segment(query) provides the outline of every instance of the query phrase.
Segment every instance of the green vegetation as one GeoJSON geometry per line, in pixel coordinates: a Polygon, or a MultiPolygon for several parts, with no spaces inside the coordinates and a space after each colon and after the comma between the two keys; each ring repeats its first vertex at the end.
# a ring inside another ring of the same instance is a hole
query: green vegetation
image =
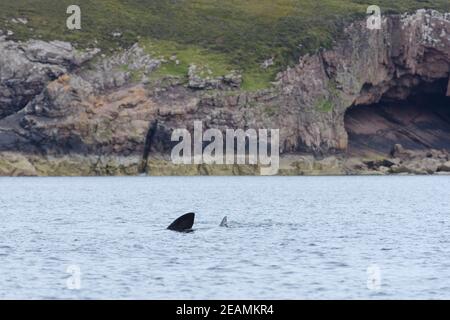
{"type": "Polygon", "coordinates": [[[151,56],[164,58],[167,62],[163,64],[161,68],[156,72],[160,74],[166,74],[176,76],[185,76],[190,64],[194,64],[198,66],[201,72],[201,76],[205,76],[216,77],[224,75],[233,71],[234,67],[228,60],[225,54],[218,52],[210,51],[198,46],[177,43],[177,42],[165,40],[146,39],[139,42],[141,45],[151,56]]]}
{"type": "Polygon", "coordinates": [[[363,16],[369,4],[379,4],[384,13],[411,11],[420,8],[432,8],[449,11],[450,4],[448,0],[281,0],[76,0],[18,0],[0,2],[0,28],[14,31],[14,37],[20,40],[39,37],[45,40],[57,39],[70,41],[79,47],[96,46],[101,48],[106,52],[114,50],[119,47],[127,47],[138,41],[144,44],[149,51],[163,56],[167,59],[175,54],[180,62],[171,61],[158,71],[160,75],[186,75],[188,63],[196,63],[216,75],[225,73],[231,70],[241,70],[244,75],[244,89],[254,90],[266,87],[277,72],[295,63],[300,55],[316,50],[320,47],[329,47],[336,38],[341,34],[342,26],[350,20],[363,16]],[[82,12],[82,31],[71,31],[66,29],[66,8],[74,2],[81,6],[82,12]],[[266,70],[261,69],[259,64],[273,56],[275,64],[266,70]],[[29,24],[13,23],[10,19],[24,17],[29,20],[29,24]],[[114,32],[122,33],[120,37],[113,37],[114,32]]]}
{"type": "Polygon", "coordinates": [[[265,114],[270,117],[276,116],[279,112],[279,108],[277,106],[273,105],[269,106],[266,106],[264,110],[265,114]]]}
{"type": "Polygon", "coordinates": [[[318,111],[326,113],[331,112],[333,109],[333,104],[330,100],[326,99],[321,99],[316,102],[315,107],[318,111]]]}

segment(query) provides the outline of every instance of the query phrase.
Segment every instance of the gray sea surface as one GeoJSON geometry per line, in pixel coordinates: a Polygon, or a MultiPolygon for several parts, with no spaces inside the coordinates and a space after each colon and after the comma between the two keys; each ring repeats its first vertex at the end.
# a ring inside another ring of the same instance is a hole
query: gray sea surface
{"type": "Polygon", "coordinates": [[[440,176],[392,177],[153,177],[69,178],[0,178],[0,299],[232,299],[404,299],[408,298],[450,299],[450,177],[440,176]],[[195,232],[179,233],[165,229],[175,218],[189,211],[196,212],[195,232]],[[229,228],[218,227],[224,216],[228,216],[229,228]]]}

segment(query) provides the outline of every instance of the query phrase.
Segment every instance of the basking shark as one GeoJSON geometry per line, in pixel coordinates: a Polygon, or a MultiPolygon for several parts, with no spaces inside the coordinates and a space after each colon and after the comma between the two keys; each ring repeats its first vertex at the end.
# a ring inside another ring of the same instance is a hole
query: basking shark
{"type": "MultiPolygon", "coordinates": [[[[195,217],[195,213],[191,212],[183,215],[178,218],[169,225],[167,229],[170,230],[174,231],[187,233],[188,232],[193,232],[192,228],[194,223],[195,217]]],[[[220,224],[220,227],[224,227],[228,228],[228,223],[227,216],[225,216],[220,224]]]]}
{"type": "Polygon", "coordinates": [[[191,212],[183,215],[170,224],[167,229],[174,231],[181,232],[193,232],[192,227],[194,223],[195,217],[195,213],[191,212]]]}

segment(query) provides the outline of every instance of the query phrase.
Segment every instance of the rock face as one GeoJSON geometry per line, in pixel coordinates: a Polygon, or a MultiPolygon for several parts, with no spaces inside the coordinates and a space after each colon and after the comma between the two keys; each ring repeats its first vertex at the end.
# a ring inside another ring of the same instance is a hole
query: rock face
{"type": "Polygon", "coordinates": [[[450,69],[450,14],[442,14],[432,11],[419,10],[415,15],[394,16],[384,19],[381,30],[369,30],[360,23],[355,23],[346,29],[347,39],[339,44],[332,50],[321,52],[313,56],[304,57],[296,68],[291,69],[280,75],[280,85],[285,102],[282,106],[288,110],[299,109],[298,141],[288,141],[291,150],[302,146],[323,152],[334,150],[345,150],[349,141],[344,125],[344,113],[352,105],[367,105],[377,103],[384,97],[404,99],[418,86],[425,82],[432,82],[439,79],[449,79],[450,69]]]}
{"type": "Polygon", "coordinates": [[[98,51],[92,51],[81,53],[77,52],[70,44],[58,41],[46,42],[33,40],[25,43],[17,43],[0,38],[0,119],[21,109],[33,98],[37,95],[40,94],[47,84],[62,75],[70,72],[92,58],[98,51]]]}
{"type": "MultiPolygon", "coordinates": [[[[316,54],[302,57],[297,66],[279,74],[272,88],[255,92],[240,91],[242,79],[238,74],[225,75],[218,78],[201,76],[193,65],[189,70],[186,84],[183,79],[169,78],[151,82],[149,78],[163,61],[150,57],[138,45],[111,57],[99,56],[97,50],[80,53],[67,43],[34,41],[18,43],[0,38],[0,156],[0,174],[8,174],[17,162],[27,174],[34,172],[22,158],[27,158],[37,174],[45,174],[51,164],[68,158],[86,163],[84,174],[133,174],[146,167],[146,154],[158,154],[163,162],[168,160],[171,146],[170,135],[174,128],[192,128],[194,120],[202,120],[205,128],[255,128],[280,129],[280,151],[288,163],[287,167],[298,175],[310,172],[352,173],[370,169],[368,165],[357,160],[347,161],[344,156],[348,146],[348,136],[344,121],[346,110],[352,106],[374,104],[386,99],[405,99],[419,86],[439,80],[448,81],[450,74],[450,14],[421,10],[411,15],[385,17],[381,30],[368,30],[364,21],[354,23],[345,30],[346,37],[329,50],[321,50],[316,54]],[[149,129],[156,123],[155,132],[149,136],[149,129]],[[130,164],[122,159],[133,159],[130,164]],[[97,162],[91,159],[109,159],[97,162]],[[124,169],[124,162],[131,170],[124,169]],[[108,170],[99,169],[103,164],[108,170]],[[15,159],[11,153],[19,154],[15,159]]],[[[429,171],[445,169],[446,163],[427,164],[429,171]]],[[[392,166],[374,166],[385,173],[400,171],[392,166]]],[[[206,167],[194,169],[201,173],[210,173],[206,167]]]]}

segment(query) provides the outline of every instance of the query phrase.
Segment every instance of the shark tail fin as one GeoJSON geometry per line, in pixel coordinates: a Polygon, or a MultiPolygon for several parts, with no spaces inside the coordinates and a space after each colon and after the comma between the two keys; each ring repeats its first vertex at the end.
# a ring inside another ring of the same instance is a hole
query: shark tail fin
{"type": "Polygon", "coordinates": [[[228,227],[228,223],[227,216],[225,216],[222,220],[221,224],[220,222],[220,227],[228,227]]]}

